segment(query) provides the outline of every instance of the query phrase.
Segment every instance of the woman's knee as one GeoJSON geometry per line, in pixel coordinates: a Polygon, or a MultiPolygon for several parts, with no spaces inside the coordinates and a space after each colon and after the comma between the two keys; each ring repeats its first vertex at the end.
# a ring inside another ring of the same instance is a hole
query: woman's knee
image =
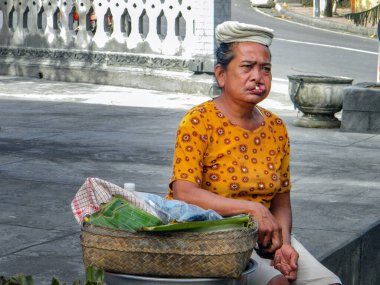
{"type": "Polygon", "coordinates": [[[289,285],[289,283],[287,279],[282,275],[278,275],[276,276],[269,281],[268,285],[289,285]]]}

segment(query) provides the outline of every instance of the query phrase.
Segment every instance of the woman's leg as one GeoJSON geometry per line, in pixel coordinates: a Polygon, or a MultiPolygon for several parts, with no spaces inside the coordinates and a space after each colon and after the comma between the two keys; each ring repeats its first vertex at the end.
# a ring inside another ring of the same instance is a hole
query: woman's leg
{"type": "Polygon", "coordinates": [[[316,285],[341,284],[340,279],[332,272],[320,263],[316,258],[312,256],[310,252],[305,249],[302,244],[293,237],[291,241],[292,245],[296,250],[299,254],[298,267],[299,267],[297,276],[297,280],[291,283],[293,285],[316,285]]]}
{"type": "Polygon", "coordinates": [[[259,285],[285,285],[289,284],[296,285],[340,285],[341,283],[340,279],[333,273],[324,266],[315,258],[292,236],[292,246],[296,249],[300,256],[298,263],[299,268],[296,281],[289,283],[283,275],[270,264],[272,260],[261,258],[254,250],[251,257],[257,263],[257,267],[250,278],[250,284],[259,285]]]}

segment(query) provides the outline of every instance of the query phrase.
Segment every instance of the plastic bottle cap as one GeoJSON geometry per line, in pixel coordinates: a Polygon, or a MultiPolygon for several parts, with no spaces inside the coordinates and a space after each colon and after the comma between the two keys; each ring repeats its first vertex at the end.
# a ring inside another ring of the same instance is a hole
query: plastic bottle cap
{"type": "Polygon", "coordinates": [[[127,190],[131,191],[135,191],[135,183],[124,183],[124,189],[127,190]]]}

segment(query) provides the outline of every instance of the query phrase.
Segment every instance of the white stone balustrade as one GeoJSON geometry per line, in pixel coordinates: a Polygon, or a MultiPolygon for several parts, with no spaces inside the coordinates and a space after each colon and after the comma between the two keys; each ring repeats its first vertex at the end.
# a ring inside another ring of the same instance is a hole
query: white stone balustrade
{"type": "Polygon", "coordinates": [[[68,0],[0,0],[0,46],[20,46],[34,48],[71,48],[85,50],[110,50],[137,53],[150,53],[191,58],[195,55],[212,56],[214,52],[214,29],[216,24],[229,17],[229,10],[220,17],[220,10],[225,11],[231,1],[209,0],[68,0]],[[96,33],[91,33],[90,28],[90,13],[92,9],[97,19],[96,33]],[[79,24],[73,18],[73,8],[77,11],[79,18],[79,24]],[[112,18],[112,30],[109,28],[107,14],[112,18]],[[74,33],[74,27],[79,25],[78,30],[74,33]],[[214,19],[216,14],[221,19],[214,19]]]}
{"type": "MultiPolygon", "coordinates": [[[[182,84],[167,83],[179,90],[181,85],[194,89],[194,85],[188,79],[189,74],[212,73],[216,44],[214,36],[215,26],[221,22],[230,19],[231,11],[231,0],[0,0],[0,74],[28,76],[37,74],[42,77],[57,80],[119,84],[134,87],[146,86],[147,82],[146,78],[177,78],[182,84]],[[120,80],[122,73],[130,80],[120,80]]],[[[158,86],[157,82],[151,81],[152,86],[158,86]]],[[[205,82],[204,78],[199,81],[205,82]]]]}

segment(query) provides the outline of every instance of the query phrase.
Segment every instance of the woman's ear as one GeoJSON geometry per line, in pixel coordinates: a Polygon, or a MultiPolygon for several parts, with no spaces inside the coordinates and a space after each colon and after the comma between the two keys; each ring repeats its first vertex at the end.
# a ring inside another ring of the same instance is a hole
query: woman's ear
{"type": "Polygon", "coordinates": [[[223,88],[225,83],[225,71],[221,65],[219,64],[218,63],[215,67],[214,71],[216,79],[220,88],[223,88]]]}

